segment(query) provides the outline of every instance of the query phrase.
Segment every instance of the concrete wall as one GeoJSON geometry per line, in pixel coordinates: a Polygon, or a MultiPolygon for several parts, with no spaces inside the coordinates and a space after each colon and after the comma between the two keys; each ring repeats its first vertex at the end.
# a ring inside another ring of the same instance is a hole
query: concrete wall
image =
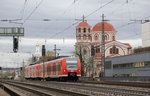
{"type": "Polygon", "coordinates": [[[143,23],[142,26],[142,43],[143,47],[145,47],[150,46],[150,22],[145,22],[147,23],[143,23]]]}

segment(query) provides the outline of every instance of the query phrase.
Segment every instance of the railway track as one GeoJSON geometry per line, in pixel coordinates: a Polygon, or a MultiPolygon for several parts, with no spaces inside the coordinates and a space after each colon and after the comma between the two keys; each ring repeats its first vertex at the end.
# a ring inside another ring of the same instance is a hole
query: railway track
{"type": "Polygon", "coordinates": [[[103,81],[99,82],[95,81],[87,81],[81,80],[77,82],[82,83],[98,84],[111,85],[127,86],[132,87],[139,87],[146,88],[150,88],[150,83],[148,82],[130,82],[124,81],[126,82],[116,81],[103,81]]]}
{"type": "Polygon", "coordinates": [[[58,85],[65,86],[63,87],[67,86],[68,88],[68,86],[72,87],[73,86],[75,88],[80,89],[84,90],[82,89],[89,91],[89,92],[92,91],[96,93],[97,92],[99,92],[109,96],[112,95],[117,96],[115,95],[119,96],[117,95],[122,96],[150,96],[150,88],[149,91],[146,87],[146,89],[134,87],[123,86],[121,87],[122,86],[106,85],[108,86],[104,85],[100,85],[96,84],[95,85],[87,83],[83,83],[79,82],[81,83],[75,82],[77,83],[67,82],[58,82],[54,83],[53,81],[53,84],[58,85]]]}
{"type": "MultiPolygon", "coordinates": [[[[131,88],[133,87],[123,86],[122,87],[111,85],[106,85],[94,84],[74,82],[63,82],[49,81],[45,82],[35,81],[28,81],[24,83],[25,85],[29,83],[30,84],[36,84],[36,87],[38,83],[38,86],[43,86],[47,87],[54,86],[52,87],[57,88],[73,92],[76,92],[88,95],[104,96],[111,96],[109,95],[114,96],[150,96],[150,89],[146,88],[147,89],[142,88],[145,90],[138,89],[140,88],[135,87],[131,88]]],[[[79,95],[73,95],[76,96],[81,96],[79,95]]],[[[71,96],[75,93],[70,93],[72,94],[71,96]]]]}
{"type": "MultiPolygon", "coordinates": [[[[36,84],[24,82],[20,82],[16,81],[18,82],[14,81],[16,82],[12,81],[2,81],[1,83],[5,85],[13,86],[14,87],[18,88],[23,91],[23,90],[26,91],[21,93],[25,93],[28,92],[28,94],[23,96],[55,96],[53,95],[58,96],[67,96],[65,95],[70,96],[88,96],[90,95],[83,94],[78,92],[68,91],[56,88],[48,87],[36,84]]],[[[19,95],[18,95],[16,96],[21,96],[19,95]]]]}

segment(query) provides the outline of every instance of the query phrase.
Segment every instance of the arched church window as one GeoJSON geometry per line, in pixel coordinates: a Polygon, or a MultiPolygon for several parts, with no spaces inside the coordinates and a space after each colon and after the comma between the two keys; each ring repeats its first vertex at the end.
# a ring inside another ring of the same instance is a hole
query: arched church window
{"type": "Polygon", "coordinates": [[[81,28],[80,29],[79,27],[78,32],[81,32],[81,28]]]}
{"type": "Polygon", "coordinates": [[[88,34],[88,39],[91,40],[91,36],[89,35],[88,34]]]}
{"type": "Polygon", "coordinates": [[[95,40],[98,40],[98,35],[95,35],[95,40]]]}
{"type": "Polygon", "coordinates": [[[78,39],[80,40],[81,39],[81,35],[78,35],[78,39]]]}
{"type": "Polygon", "coordinates": [[[119,50],[120,49],[116,48],[116,54],[119,54],[119,50]]]}
{"type": "Polygon", "coordinates": [[[107,36],[106,35],[104,36],[105,40],[107,40],[107,36]]]}
{"type": "Polygon", "coordinates": [[[115,36],[113,36],[112,38],[113,42],[115,40],[115,36]]]}
{"type": "Polygon", "coordinates": [[[90,28],[89,27],[88,32],[90,32],[90,28]]]}
{"type": "Polygon", "coordinates": [[[113,46],[113,54],[117,53],[116,52],[116,46],[113,46]]]}
{"type": "Polygon", "coordinates": [[[84,49],[83,52],[84,55],[88,54],[87,53],[86,49],[84,49]]]}
{"type": "Polygon", "coordinates": [[[86,40],[86,35],[83,35],[83,40],[86,40]]]}
{"type": "Polygon", "coordinates": [[[112,48],[110,48],[110,54],[112,54],[112,48]]]}
{"type": "Polygon", "coordinates": [[[100,53],[100,48],[96,48],[96,53],[100,53]]]}
{"type": "Polygon", "coordinates": [[[119,50],[120,49],[116,48],[116,46],[113,46],[113,48],[110,48],[110,54],[119,54],[119,50]]]}
{"type": "Polygon", "coordinates": [[[85,33],[86,32],[86,28],[83,28],[83,32],[85,33]]]}

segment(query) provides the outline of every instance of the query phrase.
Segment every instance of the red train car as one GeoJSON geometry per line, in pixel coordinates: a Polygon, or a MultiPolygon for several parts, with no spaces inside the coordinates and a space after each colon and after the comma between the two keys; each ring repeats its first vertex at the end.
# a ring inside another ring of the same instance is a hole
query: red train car
{"type": "Polygon", "coordinates": [[[42,78],[48,79],[57,78],[61,80],[75,80],[75,81],[79,79],[77,78],[81,76],[81,66],[80,59],[76,57],[70,58],[72,57],[65,57],[67,58],[62,58],[50,61],[45,62],[43,63],[32,65],[25,67],[25,70],[24,75],[26,79],[44,79],[42,78]]]}

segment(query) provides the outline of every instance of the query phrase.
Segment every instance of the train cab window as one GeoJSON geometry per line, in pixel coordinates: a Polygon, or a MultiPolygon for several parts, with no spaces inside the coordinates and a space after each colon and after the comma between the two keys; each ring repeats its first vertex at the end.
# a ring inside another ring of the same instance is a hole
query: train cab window
{"type": "Polygon", "coordinates": [[[70,70],[77,70],[78,64],[78,58],[69,58],[71,59],[66,59],[67,69],[70,70]]]}

